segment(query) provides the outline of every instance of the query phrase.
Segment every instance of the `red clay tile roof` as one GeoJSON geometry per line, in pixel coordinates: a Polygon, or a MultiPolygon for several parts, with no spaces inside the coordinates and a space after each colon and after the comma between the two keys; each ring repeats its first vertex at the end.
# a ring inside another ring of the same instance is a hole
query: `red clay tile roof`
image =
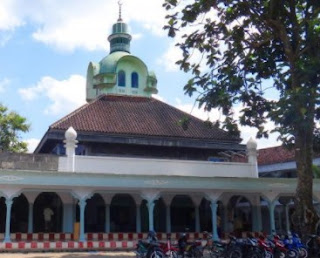
{"type": "Polygon", "coordinates": [[[152,98],[136,97],[109,95],[104,95],[91,102],[81,107],[50,126],[49,130],[52,129],[65,130],[72,126],[77,132],[86,132],[132,135],[157,136],[186,138],[215,140],[227,142],[239,143],[241,139],[235,137],[231,137],[228,133],[223,130],[215,128],[210,128],[201,120],[179,110],[167,104],[152,98]],[[186,131],[177,122],[185,117],[190,117],[190,123],[186,131]]]}
{"type": "Polygon", "coordinates": [[[292,161],[296,160],[295,159],[295,154],[294,150],[289,150],[285,148],[282,146],[275,146],[277,147],[272,147],[258,150],[259,155],[258,156],[258,164],[261,165],[273,164],[278,163],[282,163],[292,161]]]}

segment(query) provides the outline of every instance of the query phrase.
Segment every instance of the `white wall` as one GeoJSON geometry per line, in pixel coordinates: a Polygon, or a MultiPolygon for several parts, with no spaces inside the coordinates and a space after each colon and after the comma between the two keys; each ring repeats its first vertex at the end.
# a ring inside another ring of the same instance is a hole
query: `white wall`
{"type": "MultiPolygon", "coordinates": [[[[133,175],[157,175],[180,176],[207,177],[257,177],[257,166],[249,163],[221,162],[199,161],[169,160],[163,159],[124,158],[120,157],[107,157],[85,156],[75,156],[75,167],[74,172],[81,173],[115,174],[124,175],[128,174],[133,175]]],[[[59,157],[59,171],[67,171],[67,157],[59,157]]]]}

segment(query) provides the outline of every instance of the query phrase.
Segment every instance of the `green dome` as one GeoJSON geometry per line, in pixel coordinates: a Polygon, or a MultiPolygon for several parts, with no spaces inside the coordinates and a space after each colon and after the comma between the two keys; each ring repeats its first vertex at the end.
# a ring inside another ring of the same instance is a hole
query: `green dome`
{"type": "Polygon", "coordinates": [[[104,58],[99,62],[99,66],[100,68],[98,74],[113,73],[115,73],[116,72],[117,64],[120,59],[125,56],[130,56],[130,54],[126,52],[121,51],[117,51],[110,54],[104,58]]]}

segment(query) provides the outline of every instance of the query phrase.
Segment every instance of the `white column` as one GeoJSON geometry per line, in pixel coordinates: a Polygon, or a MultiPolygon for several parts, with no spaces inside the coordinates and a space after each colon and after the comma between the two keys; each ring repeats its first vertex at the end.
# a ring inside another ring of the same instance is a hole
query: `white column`
{"type": "Polygon", "coordinates": [[[213,240],[219,240],[218,232],[217,229],[217,211],[218,205],[217,201],[218,201],[222,194],[222,192],[220,191],[210,191],[205,193],[205,198],[212,204],[210,204],[212,215],[212,234],[213,240]]]}
{"type": "Polygon", "coordinates": [[[275,232],[275,219],[274,214],[275,206],[275,202],[273,201],[271,202],[269,202],[269,206],[270,220],[270,233],[273,234],[271,233],[275,232]]]}
{"type": "Polygon", "coordinates": [[[141,193],[141,197],[147,201],[147,205],[149,217],[149,230],[154,230],[154,213],[155,200],[157,200],[160,196],[160,192],[158,191],[150,190],[146,190],[141,193]]]}
{"type": "Polygon", "coordinates": [[[132,195],[133,199],[135,200],[136,208],[136,231],[137,233],[141,233],[141,207],[142,199],[140,195],[132,195]]]}
{"type": "Polygon", "coordinates": [[[33,233],[33,203],[29,203],[28,216],[28,233],[33,233]]]}
{"type": "Polygon", "coordinates": [[[110,215],[111,203],[114,196],[113,194],[105,194],[101,196],[103,197],[105,204],[105,231],[106,233],[110,233],[111,231],[111,222],[110,215]]]}
{"type": "Polygon", "coordinates": [[[6,220],[5,233],[4,242],[11,242],[10,233],[11,215],[11,210],[13,202],[12,199],[8,198],[7,197],[5,202],[6,204],[6,220]]]}
{"type": "Polygon", "coordinates": [[[85,208],[87,203],[85,202],[88,200],[84,199],[81,199],[80,201],[79,199],[80,216],[80,232],[79,241],[84,242],[86,240],[85,237],[85,229],[84,231],[85,223],[85,208]]]}
{"type": "Polygon", "coordinates": [[[174,195],[170,195],[166,194],[167,195],[162,196],[162,199],[165,205],[166,209],[166,231],[167,233],[171,233],[171,204],[172,200],[174,197],[174,195]]]}

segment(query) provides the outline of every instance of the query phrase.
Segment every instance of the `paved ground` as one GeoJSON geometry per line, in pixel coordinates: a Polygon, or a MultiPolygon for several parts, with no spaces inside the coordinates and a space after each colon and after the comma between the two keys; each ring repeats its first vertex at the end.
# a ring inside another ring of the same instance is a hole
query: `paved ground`
{"type": "Polygon", "coordinates": [[[115,258],[131,258],[136,256],[133,252],[126,252],[120,251],[118,252],[71,252],[59,253],[55,252],[49,253],[50,252],[41,253],[43,252],[33,253],[0,253],[0,258],[53,258],[104,258],[108,257],[115,258]]]}

